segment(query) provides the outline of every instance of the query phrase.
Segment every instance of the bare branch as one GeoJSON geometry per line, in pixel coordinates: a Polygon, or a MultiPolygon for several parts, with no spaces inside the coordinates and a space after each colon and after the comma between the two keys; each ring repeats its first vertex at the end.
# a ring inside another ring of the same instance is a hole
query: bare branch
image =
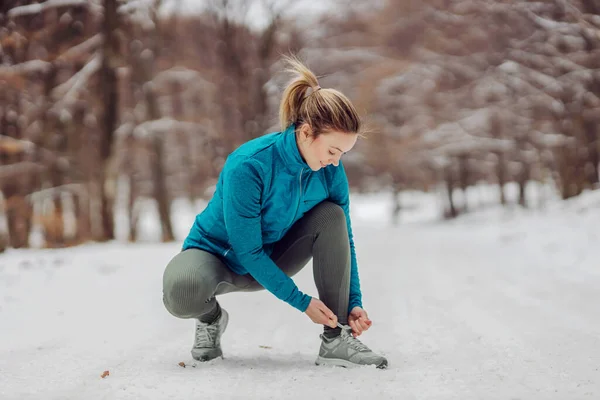
{"type": "Polygon", "coordinates": [[[190,132],[194,133],[201,132],[210,137],[216,133],[206,124],[191,122],[180,121],[167,117],[159,119],[143,122],[133,129],[133,134],[138,137],[145,137],[153,135],[159,132],[163,133],[174,130],[190,132]]]}
{"type": "Polygon", "coordinates": [[[25,175],[42,172],[46,167],[38,163],[26,161],[13,164],[5,165],[0,165],[0,180],[8,178],[13,179],[21,175],[25,175]]]}
{"type": "Polygon", "coordinates": [[[48,1],[41,3],[19,6],[9,10],[7,14],[9,18],[13,18],[35,14],[40,13],[51,8],[66,7],[80,6],[93,8],[96,11],[101,11],[102,7],[92,1],[84,0],[48,0],[48,1]]]}
{"type": "Polygon", "coordinates": [[[67,192],[81,195],[87,193],[87,188],[85,184],[77,183],[72,183],[44,189],[31,193],[25,197],[33,201],[37,201],[56,197],[56,195],[67,192]]]}
{"type": "Polygon", "coordinates": [[[96,51],[98,47],[102,44],[103,39],[102,34],[98,33],[90,38],[66,51],[62,54],[55,60],[60,61],[70,62],[79,59],[80,57],[84,57],[89,56],[89,53],[96,51]]]}
{"type": "Polygon", "coordinates": [[[53,89],[52,93],[52,97],[58,100],[54,105],[53,108],[61,108],[69,105],[74,102],[79,91],[84,88],[89,80],[99,69],[101,65],[101,55],[97,52],[90,61],[79,71],[69,79],[69,80],[53,89]]]}
{"type": "Polygon", "coordinates": [[[29,152],[35,147],[34,143],[30,141],[18,139],[4,135],[0,135],[0,152],[7,154],[15,154],[29,152]]]}
{"type": "Polygon", "coordinates": [[[159,85],[176,82],[186,85],[190,85],[203,88],[211,88],[215,85],[206,79],[201,73],[195,70],[182,67],[174,67],[157,73],[152,80],[156,85],[159,85]]]}
{"type": "Polygon", "coordinates": [[[27,75],[37,73],[46,73],[51,68],[52,64],[48,62],[40,60],[32,60],[21,63],[13,65],[5,66],[0,66],[0,78],[6,79],[11,78],[18,75],[27,75]]]}

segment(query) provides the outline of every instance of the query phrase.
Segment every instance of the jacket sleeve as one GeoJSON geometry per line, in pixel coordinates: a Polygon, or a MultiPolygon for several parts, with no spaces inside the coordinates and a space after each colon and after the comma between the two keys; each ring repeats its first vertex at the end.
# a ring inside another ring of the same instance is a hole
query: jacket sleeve
{"type": "Polygon", "coordinates": [[[228,169],[225,174],[223,184],[224,219],[229,238],[230,244],[238,259],[245,268],[256,281],[278,298],[286,302],[302,312],[306,310],[312,298],[301,292],[291,278],[282,271],[265,252],[263,247],[261,225],[261,198],[263,184],[258,169],[250,159],[228,169]]]}
{"type": "Polygon", "coordinates": [[[345,170],[340,160],[339,166],[335,168],[335,172],[331,181],[329,199],[333,202],[337,204],[343,209],[346,219],[348,233],[351,253],[351,275],[350,279],[349,312],[356,306],[362,307],[362,298],[355,247],[352,230],[350,212],[349,186],[345,170]]]}

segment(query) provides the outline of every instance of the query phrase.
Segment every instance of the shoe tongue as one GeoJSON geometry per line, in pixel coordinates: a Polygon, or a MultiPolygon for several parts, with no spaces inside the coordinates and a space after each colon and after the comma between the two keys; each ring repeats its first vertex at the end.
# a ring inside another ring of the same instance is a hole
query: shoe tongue
{"type": "Polygon", "coordinates": [[[352,342],[353,347],[357,347],[356,348],[359,352],[368,351],[368,349],[359,339],[355,338],[352,334],[352,330],[351,327],[348,331],[344,330],[346,335],[349,342],[352,342]]]}

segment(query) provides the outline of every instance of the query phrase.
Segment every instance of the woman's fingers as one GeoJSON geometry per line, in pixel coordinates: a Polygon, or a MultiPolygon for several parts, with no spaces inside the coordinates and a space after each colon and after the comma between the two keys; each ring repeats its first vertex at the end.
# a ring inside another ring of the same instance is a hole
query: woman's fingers
{"type": "Polygon", "coordinates": [[[332,328],[336,328],[337,326],[337,317],[335,314],[331,313],[327,318],[324,323],[326,325],[327,325],[332,328]]]}
{"type": "Polygon", "coordinates": [[[368,330],[370,326],[370,323],[367,323],[371,321],[369,321],[361,317],[361,318],[358,319],[358,322],[363,331],[368,330]]]}
{"type": "Polygon", "coordinates": [[[357,337],[355,326],[355,321],[351,319],[349,319],[348,324],[351,327],[353,336],[357,337]]]}
{"type": "Polygon", "coordinates": [[[325,306],[323,302],[316,298],[312,298],[310,303],[308,307],[305,312],[314,323],[335,327],[337,323],[337,316],[326,306],[325,306]]]}
{"type": "Polygon", "coordinates": [[[358,336],[362,334],[363,330],[358,320],[351,320],[350,322],[350,326],[351,326],[353,331],[355,334],[355,336],[358,336]]]}
{"type": "Polygon", "coordinates": [[[349,321],[349,325],[352,329],[355,337],[360,335],[370,328],[372,324],[372,321],[364,318],[362,316],[358,318],[350,318],[349,321]]]}
{"type": "Polygon", "coordinates": [[[324,318],[323,320],[323,324],[329,326],[334,329],[337,325],[337,321],[338,323],[337,317],[325,304],[321,302],[320,307],[321,305],[320,309],[323,314],[324,318]]]}

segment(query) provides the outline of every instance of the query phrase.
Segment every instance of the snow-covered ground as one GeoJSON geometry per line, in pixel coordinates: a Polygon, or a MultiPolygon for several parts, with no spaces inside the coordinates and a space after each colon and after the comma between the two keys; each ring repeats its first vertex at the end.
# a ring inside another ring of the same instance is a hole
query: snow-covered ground
{"type": "MultiPolygon", "coordinates": [[[[0,400],[55,399],[365,399],[600,399],[600,190],[561,204],[549,198],[544,208],[531,210],[486,208],[447,223],[437,219],[440,196],[411,193],[405,195],[407,210],[398,226],[388,223],[386,196],[356,196],[353,201],[354,224],[365,306],[375,325],[360,338],[373,349],[385,354],[391,363],[387,370],[326,368],[314,365],[319,343],[319,328],[305,316],[266,292],[224,295],[219,299],[232,318],[223,339],[225,357],[203,365],[192,360],[189,353],[193,335],[193,321],[173,318],[162,306],[162,270],[181,244],[92,244],[64,250],[10,250],[0,256],[0,400]],[[107,370],[111,374],[103,379],[99,376],[107,370]]],[[[186,233],[195,211],[180,206],[174,222],[179,236],[186,233]]],[[[295,279],[302,291],[316,295],[310,264],[295,279]]],[[[147,223],[143,228],[151,232],[154,225],[147,223]]]]}

